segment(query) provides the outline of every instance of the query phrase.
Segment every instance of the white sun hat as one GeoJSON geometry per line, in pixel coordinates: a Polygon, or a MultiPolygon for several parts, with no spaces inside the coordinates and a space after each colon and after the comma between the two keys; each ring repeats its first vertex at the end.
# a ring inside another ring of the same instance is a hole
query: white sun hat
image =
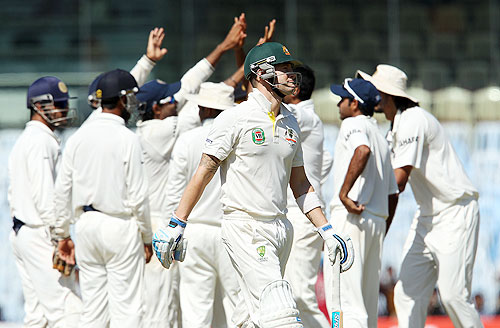
{"type": "Polygon", "coordinates": [[[186,98],[194,102],[198,105],[203,107],[215,109],[220,110],[224,110],[229,109],[235,106],[234,97],[234,88],[228,85],[223,82],[217,83],[205,82],[200,85],[200,89],[198,94],[190,94],[186,95],[186,98]]]}
{"type": "Polygon", "coordinates": [[[368,74],[359,70],[356,73],[356,77],[360,77],[372,83],[379,91],[390,95],[402,97],[406,98],[418,104],[418,100],[406,93],[407,87],[407,75],[403,71],[396,67],[389,65],[385,64],[381,64],[377,66],[377,67],[375,72],[371,75],[368,74]]]}

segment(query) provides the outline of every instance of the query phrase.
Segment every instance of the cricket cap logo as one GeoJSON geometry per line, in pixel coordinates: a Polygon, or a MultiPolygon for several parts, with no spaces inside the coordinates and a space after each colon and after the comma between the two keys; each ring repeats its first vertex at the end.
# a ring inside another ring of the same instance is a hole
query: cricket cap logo
{"type": "Polygon", "coordinates": [[[260,257],[264,257],[265,256],[265,252],[266,252],[265,246],[259,246],[257,249],[257,253],[258,253],[260,257]]]}
{"type": "Polygon", "coordinates": [[[252,139],[255,145],[262,145],[265,141],[265,137],[263,129],[259,128],[256,128],[252,130],[252,139]]]}
{"type": "Polygon", "coordinates": [[[282,48],[285,55],[286,55],[290,56],[290,52],[288,50],[284,45],[282,48]]]}

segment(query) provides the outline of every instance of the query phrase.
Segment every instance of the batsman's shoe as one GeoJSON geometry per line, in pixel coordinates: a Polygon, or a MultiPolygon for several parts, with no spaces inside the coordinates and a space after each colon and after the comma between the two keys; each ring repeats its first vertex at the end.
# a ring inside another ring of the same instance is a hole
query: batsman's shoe
{"type": "Polygon", "coordinates": [[[174,214],[173,214],[167,227],[157,230],[153,237],[152,244],[153,244],[153,248],[158,259],[163,266],[168,269],[173,261],[175,255],[181,262],[184,258],[185,254],[185,244],[183,241],[183,235],[187,222],[180,219],[174,214]]]}
{"type": "Polygon", "coordinates": [[[323,238],[328,249],[328,255],[332,266],[335,262],[336,254],[337,250],[341,252],[341,259],[340,263],[341,267],[341,272],[345,272],[352,266],[354,259],[354,251],[351,239],[349,236],[341,236],[334,233],[332,225],[329,223],[325,225],[318,228],[317,230],[321,237],[323,238]]]}

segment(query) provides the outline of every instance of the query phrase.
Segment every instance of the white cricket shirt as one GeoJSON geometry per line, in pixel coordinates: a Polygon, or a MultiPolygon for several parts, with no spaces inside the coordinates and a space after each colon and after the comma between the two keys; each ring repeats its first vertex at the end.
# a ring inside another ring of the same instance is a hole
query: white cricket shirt
{"type": "Polygon", "coordinates": [[[454,204],[459,198],[466,197],[478,198],[478,193],[466,174],[459,159],[447,137],[443,128],[436,118],[420,107],[413,107],[397,113],[394,120],[392,130],[388,135],[393,153],[392,163],[394,168],[400,168],[409,165],[413,167],[409,179],[412,190],[422,216],[434,215],[454,204]]]}
{"type": "Polygon", "coordinates": [[[154,67],[156,63],[148,58],[147,55],[144,54],[137,62],[130,72],[131,74],[135,79],[139,87],[143,85],[147,80],[147,78],[154,67]]]}
{"type": "MultiPolygon", "coordinates": [[[[323,177],[323,165],[325,164],[323,160],[323,144],[324,138],[322,122],[314,110],[314,104],[312,99],[295,104],[286,104],[298,122],[301,133],[301,144],[303,153],[304,167],[308,179],[322,203],[322,207],[324,207],[324,202],[321,193],[321,181],[323,177]]],[[[287,195],[287,208],[298,207],[292,191],[288,186],[287,195]]]]}
{"type": "MultiPolygon", "coordinates": [[[[179,137],[173,150],[170,164],[167,188],[165,189],[166,193],[167,203],[166,209],[167,213],[172,213],[176,208],[187,185],[198,168],[202,154],[204,143],[209,133],[213,123],[214,119],[205,119],[202,126],[194,129],[183,134],[179,137]]],[[[220,173],[216,172],[210,183],[206,187],[200,199],[189,216],[189,222],[193,222],[220,226],[223,212],[221,201],[221,184],[220,173]]]]}
{"type": "Polygon", "coordinates": [[[137,221],[144,243],[151,243],[151,229],[147,193],[148,187],[143,162],[141,145],[137,135],[125,127],[124,120],[119,116],[108,113],[96,113],[91,121],[80,127],[68,140],[62,158],[61,168],[56,181],[55,198],[57,221],[56,226],[58,235],[63,237],[68,235],[68,225],[73,213],[77,219],[83,212],[83,206],[91,205],[96,209],[108,215],[137,221]]]}
{"type": "Polygon", "coordinates": [[[45,226],[53,226],[55,222],[54,201],[54,185],[60,152],[60,141],[49,127],[38,121],[29,121],[14,146],[9,157],[8,166],[9,181],[8,198],[11,217],[15,217],[31,227],[45,226]]]}
{"type": "Polygon", "coordinates": [[[248,100],[231,109],[226,110],[215,119],[211,130],[205,142],[204,153],[212,155],[221,160],[222,203],[225,217],[250,217],[262,219],[272,219],[286,215],[287,191],[292,167],[303,166],[300,131],[297,121],[293,115],[284,105],[280,105],[280,113],[276,118],[271,111],[271,104],[259,90],[255,89],[248,96],[248,100]]]}
{"type": "Polygon", "coordinates": [[[388,143],[384,137],[380,132],[375,119],[364,115],[359,115],[355,117],[350,117],[343,120],[340,128],[335,147],[335,160],[333,165],[334,179],[334,195],[330,204],[331,211],[342,209],[346,209],[340,200],[339,195],[342,186],[352,158],[357,147],[364,145],[368,146],[371,152],[365,168],[355,182],[347,196],[352,200],[365,205],[365,211],[380,217],[387,218],[389,213],[388,208],[388,195],[398,193],[398,188],[391,163],[390,151],[388,143]]]}

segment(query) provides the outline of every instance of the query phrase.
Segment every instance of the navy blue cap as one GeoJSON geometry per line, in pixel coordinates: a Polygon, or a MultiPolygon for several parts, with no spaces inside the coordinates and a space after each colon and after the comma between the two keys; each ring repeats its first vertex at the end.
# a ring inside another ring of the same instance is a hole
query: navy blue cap
{"type": "Polygon", "coordinates": [[[51,95],[54,102],[59,102],[68,101],[70,98],[66,84],[58,78],[53,76],[46,76],[38,79],[31,84],[28,90],[27,97],[27,107],[30,109],[33,101],[32,99],[39,96],[49,94],[51,95]]]}
{"type": "Polygon", "coordinates": [[[105,73],[101,73],[100,75],[95,78],[89,86],[88,95],[91,96],[91,95],[94,96],[97,89],[97,85],[99,81],[102,77],[104,74],[105,73]]]}
{"type": "Polygon", "coordinates": [[[139,101],[146,103],[146,111],[152,108],[154,103],[158,103],[162,100],[168,97],[171,97],[180,90],[181,86],[181,82],[179,81],[169,84],[161,80],[153,80],[146,83],[141,87],[139,92],[136,96],[139,101]]]}
{"type": "Polygon", "coordinates": [[[358,79],[346,79],[342,85],[338,85],[332,84],[330,88],[333,93],[343,98],[355,99],[358,100],[360,106],[368,109],[372,109],[380,102],[381,98],[380,94],[374,85],[370,82],[363,79],[356,78],[358,79]]]}
{"type": "Polygon", "coordinates": [[[110,99],[115,97],[119,97],[122,90],[131,90],[138,87],[137,83],[134,77],[127,71],[116,69],[102,74],[101,78],[97,80],[96,99],[110,99]]]}

